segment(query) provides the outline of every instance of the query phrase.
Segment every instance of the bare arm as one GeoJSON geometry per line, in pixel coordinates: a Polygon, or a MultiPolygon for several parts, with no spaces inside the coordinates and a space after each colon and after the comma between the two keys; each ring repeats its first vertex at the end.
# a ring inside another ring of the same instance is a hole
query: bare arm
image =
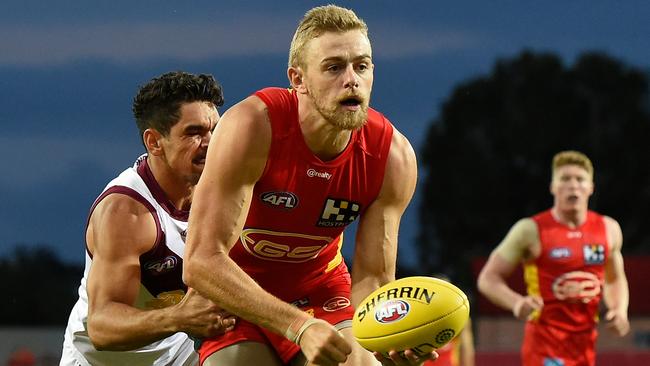
{"type": "Polygon", "coordinates": [[[621,253],[622,245],[622,231],[617,221],[609,217],[605,217],[608,240],[610,244],[610,255],[605,266],[605,281],[604,285],[603,298],[608,309],[605,319],[608,323],[607,327],[620,336],[626,335],[629,330],[629,323],[627,315],[629,300],[629,292],[627,279],[625,274],[623,257],[621,253]]]}
{"type": "MultiPolygon", "coordinates": [[[[396,261],[398,245],[398,234],[401,218],[413,195],[416,186],[417,176],[417,165],[415,153],[407,139],[395,129],[393,135],[381,189],[377,198],[368,208],[361,217],[357,233],[353,263],[351,299],[355,307],[367,296],[377,288],[395,279],[396,261]]],[[[437,359],[437,353],[433,352],[428,356],[418,357],[413,350],[392,350],[387,358],[378,353],[374,353],[374,357],[381,361],[383,365],[393,364],[400,365],[419,365],[426,359],[437,359]],[[405,351],[403,357],[398,351],[405,351]]],[[[371,362],[367,360],[364,364],[371,362]]]]}
{"type": "Polygon", "coordinates": [[[539,247],[539,243],[537,227],[532,219],[526,218],[518,221],[510,230],[502,242],[492,252],[486,264],[480,272],[477,285],[480,292],[496,305],[513,312],[516,317],[524,319],[534,310],[541,308],[541,299],[528,297],[512,290],[507,283],[507,279],[523,259],[529,258],[535,247],[539,247]]]}
{"type": "Polygon", "coordinates": [[[153,246],[156,238],[156,227],[152,215],[143,205],[132,198],[121,194],[111,194],[96,207],[91,217],[87,237],[89,248],[94,255],[88,279],[88,330],[90,338],[97,349],[118,351],[138,348],[180,331],[202,336],[215,335],[222,332],[219,326],[221,316],[218,308],[206,299],[189,294],[178,304],[167,308],[151,310],[143,310],[133,307],[140,289],[140,268],[139,257],[153,246]]]}
{"type": "Polygon", "coordinates": [[[395,129],[388,159],[383,184],[377,199],[371,204],[361,218],[357,233],[352,272],[352,303],[356,306],[368,295],[377,288],[395,279],[396,259],[398,244],[398,233],[401,217],[412,197],[415,189],[417,178],[417,166],[415,154],[411,146],[404,136],[395,129]]]}
{"type": "Polygon", "coordinates": [[[271,129],[264,103],[255,96],[251,96],[233,107],[224,114],[216,128],[209,147],[206,166],[195,191],[190,217],[185,253],[184,279],[186,283],[230,312],[256,324],[282,335],[288,335],[287,331],[290,327],[294,335],[299,331],[302,324],[309,324],[310,335],[298,339],[292,336],[288,337],[299,343],[310,362],[343,362],[351,348],[340,336],[334,327],[323,321],[317,321],[318,325],[306,323],[311,317],[296,307],[282,301],[263,289],[230,258],[228,254],[240,235],[250,207],[254,186],[263,173],[271,142],[271,129]]]}

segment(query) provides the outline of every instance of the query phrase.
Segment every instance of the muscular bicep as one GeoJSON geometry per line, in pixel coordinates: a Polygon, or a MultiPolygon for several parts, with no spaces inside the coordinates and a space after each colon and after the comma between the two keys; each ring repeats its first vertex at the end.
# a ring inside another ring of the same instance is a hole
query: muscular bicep
{"type": "Polygon", "coordinates": [[[88,279],[89,311],[92,312],[111,302],[117,302],[129,305],[133,305],[137,297],[140,286],[140,256],[152,248],[157,238],[157,228],[151,212],[143,205],[132,198],[121,194],[111,194],[98,205],[91,216],[87,238],[89,249],[92,254],[92,262],[88,279]]]}
{"type": "Polygon", "coordinates": [[[263,173],[270,145],[271,133],[265,106],[258,98],[253,96],[234,106],[223,115],[215,130],[210,143],[206,160],[206,165],[195,191],[190,215],[188,240],[186,246],[186,255],[193,258],[228,252],[234,244],[245,221],[250,205],[254,185],[263,173]],[[198,226],[202,230],[192,230],[198,226]]]}
{"type": "Polygon", "coordinates": [[[617,221],[609,217],[605,217],[606,233],[607,233],[609,248],[609,256],[605,266],[605,282],[613,282],[621,278],[625,278],[623,259],[621,252],[623,239],[622,235],[622,231],[617,221]]]}

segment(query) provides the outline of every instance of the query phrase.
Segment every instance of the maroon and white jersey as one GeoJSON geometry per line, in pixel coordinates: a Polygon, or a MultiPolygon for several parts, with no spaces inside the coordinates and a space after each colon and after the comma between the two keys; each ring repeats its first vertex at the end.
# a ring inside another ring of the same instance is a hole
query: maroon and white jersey
{"type": "MultiPolygon", "coordinates": [[[[156,241],[152,249],[140,257],[141,277],[141,286],[135,306],[141,309],[152,309],[165,307],[178,303],[185,293],[187,288],[182,281],[182,258],[187,229],[188,211],[177,210],[169,201],[161,188],[155,180],[148,166],[145,154],[139,157],[131,168],[127,169],[109,183],[92,205],[89,217],[98,203],[110,194],[124,194],[140,202],[149,209],[156,223],[157,231],[156,241]]],[[[79,289],[79,299],[71,311],[65,335],[61,365],[196,365],[199,357],[194,350],[193,341],[184,333],[178,333],[138,349],[124,352],[97,351],[91,343],[87,329],[88,299],[86,287],[88,274],[92,263],[92,255],[86,250],[85,270],[79,289]]]]}

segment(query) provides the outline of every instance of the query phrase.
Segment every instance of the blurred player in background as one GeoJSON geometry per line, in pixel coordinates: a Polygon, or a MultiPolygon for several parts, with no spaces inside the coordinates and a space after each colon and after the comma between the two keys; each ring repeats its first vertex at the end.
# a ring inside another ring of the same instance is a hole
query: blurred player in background
{"type": "Polygon", "coordinates": [[[222,89],[211,75],[170,72],[155,78],[140,89],[133,102],[133,112],[147,153],[138,158],[134,165],[109,183],[92,205],[86,231],[86,266],[79,290],[79,299],[72,310],[65,335],[61,365],[196,365],[199,360],[190,336],[207,337],[220,334],[234,325],[234,318],[221,310],[213,303],[182,283],[183,251],[192,192],[202,172],[211,134],[219,119],[217,108],[223,104],[222,89]]]}
{"type": "MultiPolygon", "coordinates": [[[[208,154],[205,172],[199,182],[190,216],[190,228],[186,249],[184,277],[188,284],[241,318],[234,330],[221,337],[204,342],[200,352],[204,365],[340,365],[370,366],[377,363],[372,354],[362,349],[352,336],[351,323],[355,305],[374,290],[395,278],[398,230],[401,217],[414,192],[417,172],[415,154],[410,144],[383,115],[369,107],[373,78],[372,52],[365,23],[350,10],[331,5],[311,9],[300,22],[292,41],[287,74],[292,88],[265,88],[226,111],[215,133],[208,154]],[[351,277],[341,255],[342,233],[345,227],[360,216],[351,277]]],[[[384,364],[412,365],[437,356],[434,352],[417,353],[408,349],[404,357],[394,350],[384,364]]]]}
{"type": "Polygon", "coordinates": [[[595,364],[596,326],[601,295],[608,309],[605,316],[607,327],[621,337],[629,331],[627,312],[629,299],[628,287],[621,253],[622,234],[618,221],[589,210],[588,201],[594,190],[592,163],[585,154],[575,151],[564,151],[555,155],[552,162],[552,177],[550,187],[554,200],[553,207],[530,218],[523,218],[515,224],[504,239],[493,251],[478,278],[478,287],[481,293],[497,305],[509,310],[519,319],[527,320],[522,348],[523,366],[561,365],[566,366],[591,366],[595,364]],[[524,275],[528,290],[528,295],[518,294],[507,285],[506,280],[520,262],[524,264],[524,275]]]}
{"type": "MultiPolygon", "coordinates": [[[[425,362],[422,366],[475,366],[475,350],[471,318],[469,318],[461,333],[459,334],[444,346],[436,350],[439,356],[437,360],[430,360],[425,362]]],[[[443,274],[434,274],[433,277],[441,279],[450,282],[449,277],[443,274]]]]}

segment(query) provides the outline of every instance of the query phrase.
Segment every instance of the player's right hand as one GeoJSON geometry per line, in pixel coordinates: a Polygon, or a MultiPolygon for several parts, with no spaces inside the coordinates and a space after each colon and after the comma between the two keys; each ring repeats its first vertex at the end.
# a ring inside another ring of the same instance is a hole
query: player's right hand
{"type": "Polygon", "coordinates": [[[180,330],[185,332],[194,337],[201,338],[207,338],[216,336],[233,329],[236,321],[236,317],[219,307],[210,300],[204,297],[197,291],[188,287],[188,291],[173,311],[172,316],[177,317],[180,330]]]}
{"type": "Polygon", "coordinates": [[[298,343],[303,353],[309,362],[315,365],[324,366],[335,366],[346,361],[348,356],[352,351],[352,347],[334,327],[325,321],[317,319],[315,319],[314,323],[306,328],[301,335],[298,343]]]}
{"type": "Polygon", "coordinates": [[[391,350],[388,354],[388,358],[383,356],[380,352],[373,352],[373,354],[377,360],[381,362],[382,366],[391,366],[395,365],[400,366],[418,366],[422,365],[425,361],[430,360],[436,360],[439,356],[437,352],[433,351],[427,355],[420,356],[415,352],[411,349],[401,352],[391,350]]]}
{"type": "Polygon", "coordinates": [[[522,320],[527,320],[534,311],[541,310],[543,306],[543,301],[540,297],[536,296],[526,296],[519,299],[515,304],[513,308],[513,314],[517,319],[522,320]]]}

